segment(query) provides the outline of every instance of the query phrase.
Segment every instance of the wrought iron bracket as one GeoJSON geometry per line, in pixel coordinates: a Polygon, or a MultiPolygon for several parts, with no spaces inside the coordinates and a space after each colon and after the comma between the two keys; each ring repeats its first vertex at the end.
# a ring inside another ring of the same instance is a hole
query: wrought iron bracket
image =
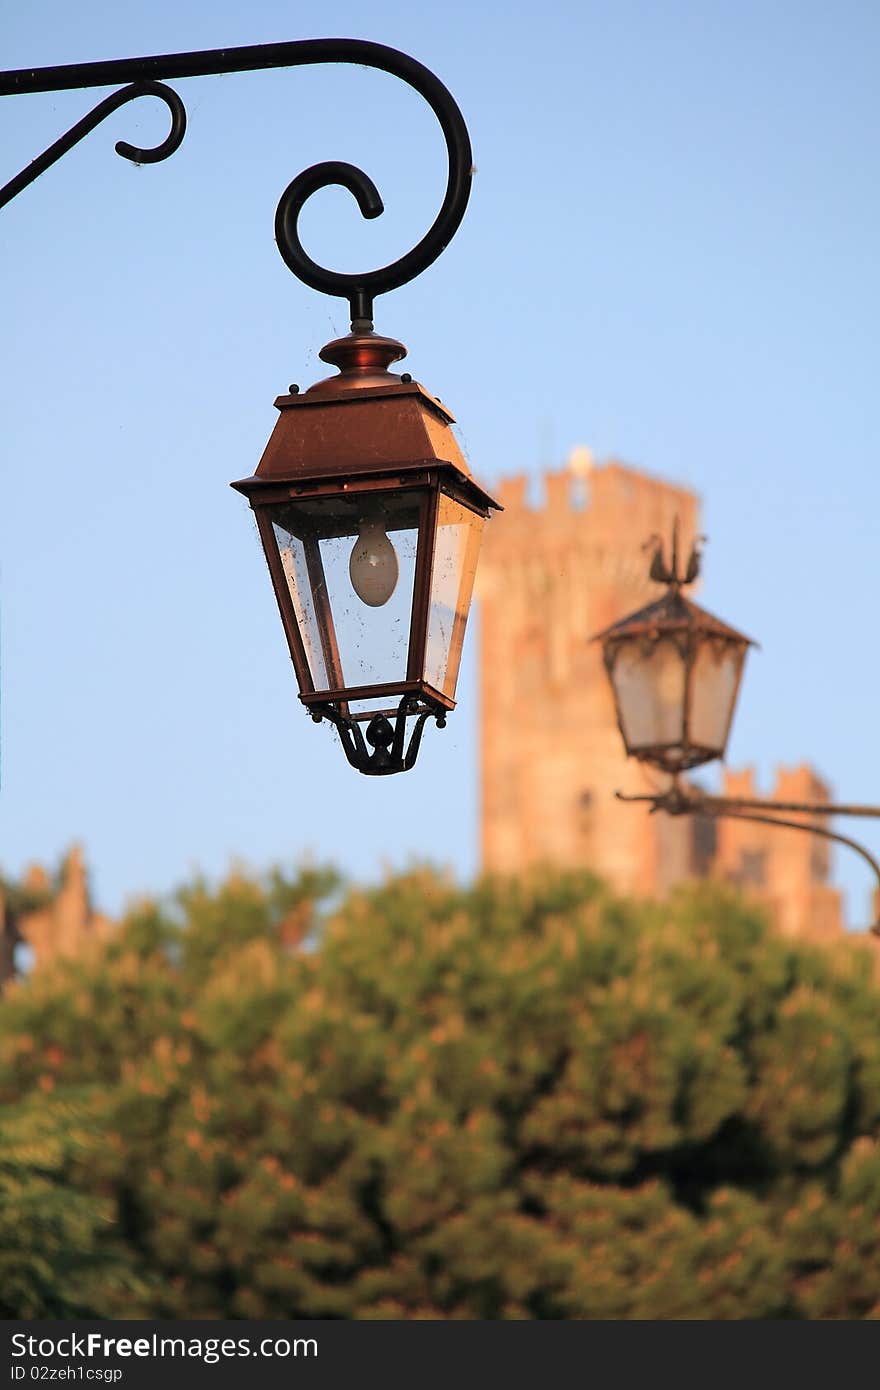
{"type": "Polygon", "coordinates": [[[120,106],[141,96],[155,96],[164,101],[172,117],[170,134],[155,148],[144,149],[119,140],[116,152],[137,164],[163,161],[178,149],[186,131],[186,111],[178,94],[163,83],[170,79],[333,63],[356,64],[386,72],[404,81],[424,98],[439,121],[446,143],[449,165],[446,192],[434,224],[411,251],[380,269],[351,275],[332,271],[317,264],[303,248],[298,231],[298,217],[307,199],[318,190],[336,183],[354,195],[363,217],[373,219],[383,212],[383,202],[372,180],[358,167],[335,160],[317,164],[297,175],[281,194],[274,227],[280,254],[293,274],[313,289],[349,300],[353,329],[370,330],[375,296],[408,283],[437,259],[457,231],[467,206],[474,171],[470,139],[462,114],[448,90],[431,71],[411,57],[392,48],[365,40],[328,38],[1,72],[0,96],[127,84],[103,101],[0,190],[0,208],[9,202],[120,106]]]}
{"type": "Polygon", "coordinates": [[[430,716],[435,718],[438,728],[445,728],[447,711],[439,706],[425,706],[419,697],[407,695],[402,698],[394,715],[394,724],[385,714],[377,713],[370,718],[364,735],[360,727],[362,721],[332,704],[313,707],[310,712],[313,720],[320,723],[324,717],[336,727],[347,759],[354,768],[363,774],[384,776],[411,770],[417,759],[425,723],[430,716]],[[407,745],[407,718],[413,715],[415,720],[407,745]]]}
{"type": "MultiPolygon", "coordinates": [[[[661,793],[632,795],[616,791],[615,796],[619,801],[648,803],[650,815],[660,811],[670,815],[700,815],[716,818],[738,819],[808,832],[848,847],[860,855],[873,871],[880,890],[880,863],[860,842],[815,823],[792,819],[778,812],[818,816],[840,815],[880,818],[880,807],[865,805],[826,804],[772,801],[760,799],[717,797],[684,788],[676,778],[670,787],[661,793]]],[[[868,929],[871,934],[880,938],[880,915],[868,929]]]]}

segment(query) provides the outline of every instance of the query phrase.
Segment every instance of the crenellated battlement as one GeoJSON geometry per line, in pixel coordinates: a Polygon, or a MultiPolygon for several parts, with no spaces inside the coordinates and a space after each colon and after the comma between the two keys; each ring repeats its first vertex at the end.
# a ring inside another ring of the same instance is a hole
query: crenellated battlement
{"type": "Polygon", "coordinates": [[[657,589],[648,576],[647,544],[658,535],[668,544],[677,521],[683,551],[694,541],[699,529],[699,498],[692,492],[611,459],[596,466],[588,450],[575,450],[568,466],[531,480],[525,473],[502,479],[495,489],[504,510],[487,526],[476,586],[477,599],[515,604],[514,589],[527,591],[531,602],[542,595],[549,601],[548,586],[559,592],[570,590],[564,600],[573,610],[576,622],[597,630],[640,601],[647,602],[657,589]]]}
{"type": "Polygon", "coordinates": [[[523,473],[505,477],[494,484],[494,490],[505,511],[505,519],[510,522],[526,520],[531,526],[545,518],[555,523],[566,516],[578,522],[627,512],[633,522],[641,515],[650,516],[672,509],[683,511],[682,524],[696,515],[699,503],[696,495],[688,489],[660,479],[615,460],[577,471],[570,467],[548,472],[536,480],[523,473]]]}
{"type": "Polygon", "coordinates": [[[772,787],[768,792],[762,791],[757,781],[754,767],[750,766],[742,769],[725,768],[723,778],[723,795],[747,799],[758,798],[789,802],[797,801],[804,802],[827,803],[832,799],[832,790],[816,770],[805,762],[792,767],[777,766],[772,787]]]}

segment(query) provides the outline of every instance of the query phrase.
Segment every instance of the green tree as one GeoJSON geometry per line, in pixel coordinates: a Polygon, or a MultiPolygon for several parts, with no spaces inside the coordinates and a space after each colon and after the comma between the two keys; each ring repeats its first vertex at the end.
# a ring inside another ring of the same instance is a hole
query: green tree
{"type": "Polygon", "coordinates": [[[150,1305],[126,1246],[114,1237],[115,1214],[112,1196],[97,1196],[73,1177],[78,1164],[93,1146],[87,1101],[46,1099],[43,1095],[8,1109],[0,1122],[0,1318],[44,1318],[87,1317],[100,1307],[104,1316],[136,1316],[150,1305]]]}
{"type": "Polygon", "coordinates": [[[333,874],[312,871],[294,878],[235,875],[216,891],[196,882],[168,908],[146,907],[131,915],[102,953],[45,970],[8,992],[0,1009],[0,1099],[25,1113],[35,1095],[87,1107],[88,1123],[74,1122],[50,1177],[105,1220],[105,1232],[82,1240],[125,1264],[88,1287],[92,1314],[125,1307],[164,1317],[665,1318],[852,1317],[880,1316],[880,1003],[875,958],[864,944],[842,940],[829,949],[797,945],[769,930],[758,911],[714,887],[683,892],[666,905],[616,901],[590,875],[549,875],[464,888],[425,870],[342,895],[333,874]]]}

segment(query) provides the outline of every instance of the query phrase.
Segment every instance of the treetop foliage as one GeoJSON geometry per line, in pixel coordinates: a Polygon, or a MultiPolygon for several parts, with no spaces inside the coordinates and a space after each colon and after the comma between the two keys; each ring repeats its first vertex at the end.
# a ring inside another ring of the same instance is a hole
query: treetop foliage
{"type": "Polygon", "coordinates": [[[43,970],[7,991],[0,1005],[0,1247],[0,1312],[8,1316],[459,1318],[822,1318],[880,1316],[880,992],[871,948],[845,939],[826,949],[790,942],[770,929],[757,910],[717,886],[686,889],[664,904],[615,900],[590,874],[545,874],[465,888],[426,869],[344,892],[333,872],[311,868],[293,876],[234,874],[217,889],[195,881],[170,904],[142,904],[101,949],[43,970]]]}

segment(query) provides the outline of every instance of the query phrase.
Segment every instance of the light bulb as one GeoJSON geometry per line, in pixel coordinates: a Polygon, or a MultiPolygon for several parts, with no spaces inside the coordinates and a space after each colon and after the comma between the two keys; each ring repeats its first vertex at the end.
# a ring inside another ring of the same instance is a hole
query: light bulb
{"type": "Polygon", "coordinates": [[[360,523],[358,537],[355,542],[350,556],[349,573],[353,589],[362,602],[371,607],[379,607],[388,602],[395,590],[399,573],[398,558],[393,545],[386,534],[380,520],[364,518],[360,523]]]}

